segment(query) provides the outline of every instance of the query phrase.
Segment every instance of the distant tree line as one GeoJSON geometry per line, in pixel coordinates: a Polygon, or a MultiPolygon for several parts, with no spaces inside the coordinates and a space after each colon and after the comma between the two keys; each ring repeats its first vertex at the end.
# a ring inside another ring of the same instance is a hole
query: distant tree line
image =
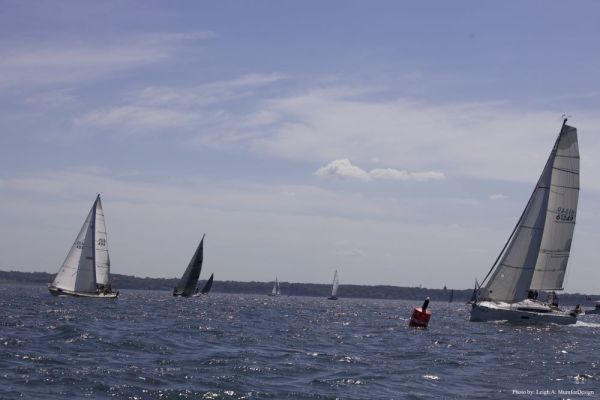
{"type": "MultiPolygon", "coordinates": [[[[461,302],[466,303],[471,297],[473,289],[435,289],[416,287],[405,287],[386,285],[352,285],[340,285],[338,292],[338,297],[343,298],[399,299],[414,300],[422,300],[427,296],[433,301],[448,301],[452,295],[453,302],[461,302]]],[[[129,275],[111,274],[113,287],[119,289],[156,290],[172,290],[177,282],[178,278],[142,278],[129,275]]],[[[229,293],[266,294],[270,293],[273,287],[274,282],[252,282],[222,281],[214,280],[212,292],[229,293]]],[[[331,284],[297,283],[280,282],[282,296],[302,296],[325,297],[331,295],[331,284]]],[[[17,283],[24,284],[45,285],[52,282],[55,275],[49,273],[39,272],[0,271],[0,283],[17,283]]],[[[561,304],[588,304],[592,301],[600,300],[600,296],[595,295],[591,296],[577,293],[573,294],[564,293],[560,295],[561,304]]],[[[203,285],[204,281],[199,281],[199,287],[203,285]]]]}

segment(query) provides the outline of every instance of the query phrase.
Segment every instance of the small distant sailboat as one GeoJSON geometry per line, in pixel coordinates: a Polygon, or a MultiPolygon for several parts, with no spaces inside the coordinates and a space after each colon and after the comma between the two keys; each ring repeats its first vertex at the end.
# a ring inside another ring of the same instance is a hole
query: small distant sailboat
{"type": "Polygon", "coordinates": [[[570,252],[575,224],[579,190],[579,154],[576,128],[567,125],[565,119],[557,139],[535,188],[519,220],[500,254],[480,286],[476,287],[471,312],[471,321],[489,321],[506,320],[510,322],[570,324],[576,323],[578,313],[574,311],[563,311],[558,308],[558,301],[554,292],[562,288],[570,252]],[[538,291],[550,291],[548,301],[538,301],[538,291]]]}
{"type": "Polygon", "coordinates": [[[332,292],[330,297],[328,297],[328,300],[336,300],[338,299],[337,295],[339,284],[338,273],[337,269],[334,274],[332,286],[332,292]]]}
{"type": "Polygon", "coordinates": [[[179,297],[190,297],[200,293],[197,287],[198,280],[200,275],[203,259],[203,243],[205,235],[204,234],[182,277],[173,291],[173,296],[179,297]]]}
{"type": "Polygon", "coordinates": [[[201,294],[205,295],[209,293],[212,287],[214,275],[214,272],[209,278],[203,287],[200,292],[201,294]]]}
{"type": "Polygon", "coordinates": [[[269,293],[269,296],[280,296],[281,294],[280,287],[277,276],[271,293],[269,293]]]}
{"type": "Polygon", "coordinates": [[[67,256],[60,268],[53,282],[48,287],[50,293],[55,296],[69,296],[93,298],[117,298],[119,293],[112,290],[110,278],[110,262],[107,244],[107,234],[104,215],[100,195],[98,195],[80,231],[67,256]]]}

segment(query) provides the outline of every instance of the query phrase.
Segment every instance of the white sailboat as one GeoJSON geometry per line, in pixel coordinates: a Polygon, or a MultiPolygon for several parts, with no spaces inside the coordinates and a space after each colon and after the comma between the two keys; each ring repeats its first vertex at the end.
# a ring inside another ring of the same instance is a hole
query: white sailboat
{"type": "Polygon", "coordinates": [[[79,297],[106,298],[116,298],[119,293],[112,290],[110,279],[110,262],[107,244],[107,235],[103,210],[100,195],[98,195],[80,231],[67,256],[60,268],[53,282],[48,287],[51,294],[56,295],[67,295],[79,297]]]}
{"type": "Polygon", "coordinates": [[[491,269],[480,286],[476,288],[475,296],[471,311],[471,321],[507,320],[511,322],[573,324],[577,321],[577,312],[559,310],[555,292],[562,289],[573,237],[579,193],[579,154],[576,128],[567,125],[565,119],[558,137],[532,194],[518,222],[491,269]],[[541,291],[546,291],[548,297],[545,302],[541,300],[541,291]]]}
{"type": "Polygon", "coordinates": [[[277,276],[271,293],[269,293],[269,296],[280,296],[281,294],[280,287],[277,276]]]}
{"type": "Polygon", "coordinates": [[[338,299],[337,295],[339,284],[338,273],[337,269],[334,274],[332,285],[332,292],[330,297],[327,298],[330,300],[336,300],[338,299]]]}

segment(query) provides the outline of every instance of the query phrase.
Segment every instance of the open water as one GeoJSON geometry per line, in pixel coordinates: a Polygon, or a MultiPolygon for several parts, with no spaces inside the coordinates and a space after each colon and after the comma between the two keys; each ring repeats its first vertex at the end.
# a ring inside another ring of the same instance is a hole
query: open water
{"type": "Polygon", "coordinates": [[[489,399],[600,399],[600,315],[585,316],[574,326],[525,327],[499,323],[472,323],[467,321],[467,307],[460,303],[431,303],[433,314],[428,330],[415,330],[407,326],[411,308],[419,302],[383,300],[345,299],[330,301],[323,298],[279,297],[211,293],[208,297],[185,299],[171,297],[169,292],[122,290],[120,299],[111,301],[52,297],[43,287],[1,285],[0,290],[0,398],[53,399],[95,398],[140,399],[489,399]]]}

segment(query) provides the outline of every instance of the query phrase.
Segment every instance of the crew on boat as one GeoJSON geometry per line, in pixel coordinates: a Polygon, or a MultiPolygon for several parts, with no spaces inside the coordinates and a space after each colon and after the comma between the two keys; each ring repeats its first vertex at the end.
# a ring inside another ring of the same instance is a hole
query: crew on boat
{"type": "Polygon", "coordinates": [[[104,295],[108,294],[113,293],[112,288],[110,283],[106,284],[108,285],[103,285],[101,284],[97,285],[97,292],[100,294],[104,294],[104,295]]]}
{"type": "Polygon", "coordinates": [[[535,300],[537,300],[538,296],[538,291],[536,290],[531,290],[531,288],[528,292],[528,299],[535,300]]]}

